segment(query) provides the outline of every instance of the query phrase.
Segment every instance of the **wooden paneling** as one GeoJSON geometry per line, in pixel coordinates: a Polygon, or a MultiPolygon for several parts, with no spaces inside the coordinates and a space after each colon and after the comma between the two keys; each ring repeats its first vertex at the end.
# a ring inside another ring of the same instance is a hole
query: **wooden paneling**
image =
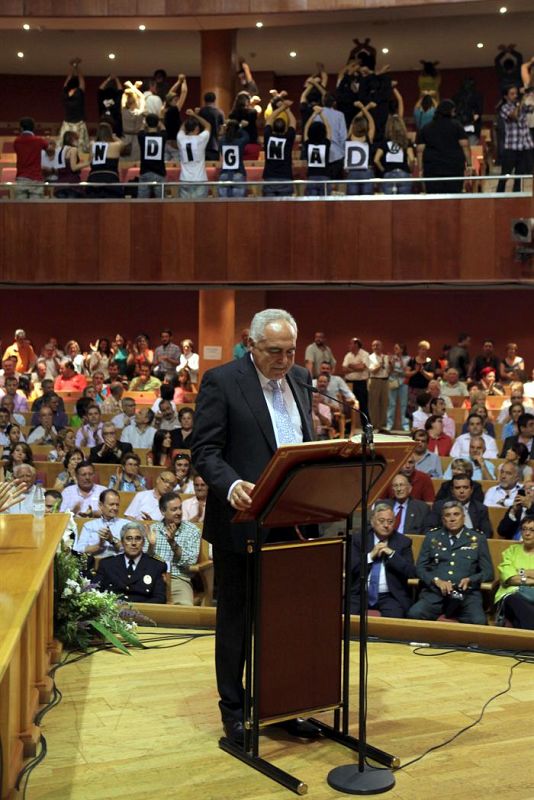
{"type": "Polygon", "coordinates": [[[534,202],[525,198],[451,199],[453,200],[281,201],[231,203],[216,199],[194,202],[37,202],[0,204],[0,281],[37,284],[170,283],[187,285],[236,283],[247,284],[424,281],[483,281],[520,279],[524,268],[514,260],[514,247],[510,235],[511,218],[534,216],[534,202]]]}

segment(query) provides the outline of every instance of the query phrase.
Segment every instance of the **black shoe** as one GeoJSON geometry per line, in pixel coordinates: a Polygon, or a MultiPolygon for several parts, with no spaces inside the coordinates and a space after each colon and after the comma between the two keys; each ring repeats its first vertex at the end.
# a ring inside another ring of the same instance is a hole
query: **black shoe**
{"type": "Polygon", "coordinates": [[[302,718],[297,718],[279,723],[275,726],[283,730],[290,735],[297,738],[306,739],[314,739],[320,736],[320,731],[315,725],[302,718]]]}
{"type": "Polygon", "coordinates": [[[242,722],[238,720],[229,720],[223,723],[223,727],[226,738],[235,745],[244,746],[244,727],[242,722]]]}

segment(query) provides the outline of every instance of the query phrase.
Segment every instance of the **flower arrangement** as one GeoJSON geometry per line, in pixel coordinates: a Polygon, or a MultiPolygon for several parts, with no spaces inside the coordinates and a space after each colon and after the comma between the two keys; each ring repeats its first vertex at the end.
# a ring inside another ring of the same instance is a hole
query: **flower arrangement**
{"type": "Polygon", "coordinates": [[[78,558],[63,544],[56,554],[54,567],[55,577],[54,627],[56,636],[69,649],[87,650],[97,640],[105,640],[125,654],[130,654],[126,646],[144,647],[135,633],[138,624],[149,625],[155,624],[152,620],[137,612],[127,603],[121,600],[118,595],[108,591],[102,591],[80,572],[84,565],[84,559],[78,558]]]}

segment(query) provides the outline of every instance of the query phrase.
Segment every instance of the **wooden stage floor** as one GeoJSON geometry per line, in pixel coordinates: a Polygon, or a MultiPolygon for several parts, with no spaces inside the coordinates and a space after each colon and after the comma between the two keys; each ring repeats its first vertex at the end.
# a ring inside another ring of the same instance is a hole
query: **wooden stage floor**
{"type": "MultiPolygon", "coordinates": [[[[185,800],[258,800],[297,796],[217,748],[220,732],[213,669],[213,635],[207,635],[177,647],[133,652],[132,657],[103,651],[57,671],[57,683],[64,696],[61,704],[45,717],[43,729],[48,745],[48,757],[31,773],[26,800],[138,800],[179,798],[185,800]]],[[[408,645],[370,642],[369,651],[368,737],[371,743],[408,761],[476,719],[486,699],[506,688],[512,658],[460,651],[437,657],[418,657],[408,645]]],[[[490,704],[482,723],[452,743],[396,775],[396,786],[384,796],[394,800],[485,800],[496,793],[507,800],[534,800],[534,665],[524,663],[514,669],[512,691],[490,704]]],[[[307,783],[311,800],[344,797],[327,786],[326,777],[331,767],[352,762],[353,752],[325,739],[304,745],[275,732],[261,737],[261,754],[307,783]]],[[[356,736],[356,666],[358,646],[353,644],[353,732],[356,736]]],[[[168,634],[184,634],[184,629],[174,629],[168,634]]]]}

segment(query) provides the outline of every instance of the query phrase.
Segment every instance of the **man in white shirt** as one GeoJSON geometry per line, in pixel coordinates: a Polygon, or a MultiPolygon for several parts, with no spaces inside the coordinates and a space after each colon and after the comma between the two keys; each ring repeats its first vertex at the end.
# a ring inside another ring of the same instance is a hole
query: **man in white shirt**
{"type": "Polygon", "coordinates": [[[368,389],[367,385],[369,377],[370,356],[368,352],[363,349],[362,342],[357,337],[353,337],[350,342],[350,350],[346,354],[342,363],[342,372],[346,381],[350,384],[358,402],[360,410],[364,415],[369,416],[368,399],[368,389]]]}
{"type": "Polygon", "coordinates": [[[25,488],[25,492],[20,498],[18,502],[6,509],[3,513],[14,514],[33,514],[33,507],[37,473],[34,467],[26,463],[15,465],[14,472],[14,477],[24,482],[25,488]]]}
{"type": "Polygon", "coordinates": [[[122,431],[121,438],[121,442],[128,443],[135,449],[151,449],[156,430],[151,424],[154,419],[154,413],[149,407],[142,407],[136,412],[134,425],[130,424],[122,431]]]}
{"type": "Polygon", "coordinates": [[[53,424],[53,411],[49,406],[43,405],[40,410],[39,415],[40,424],[32,430],[28,437],[27,444],[42,445],[55,445],[57,438],[57,431],[53,424]]]}
{"type": "Polygon", "coordinates": [[[483,419],[477,414],[471,414],[468,419],[468,432],[459,436],[454,443],[449,455],[454,458],[469,458],[470,442],[473,437],[482,437],[486,446],[485,457],[490,459],[497,458],[497,446],[494,438],[483,432],[483,419]]]}
{"type": "Polygon", "coordinates": [[[506,507],[508,508],[512,506],[515,498],[519,489],[522,488],[522,484],[518,482],[519,472],[516,465],[506,461],[500,468],[499,479],[499,483],[495,486],[489,488],[484,497],[484,504],[487,506],[506,507]]]}
{"type": "Polygon", "coordinates": [[[444,378],[440,383],[440,392],[443,397],[469,397],[469,392],[465,383],[459,380],[459,373],[457,369],[453,367],[449,367],[444,374],[444,378]]]}
{"type": "Polygon", "coordinates": [[[112,421],[116,428],[121,430],[135,422],[136,407],[136,403],[135,399],[128,397],[124,397],[121,402],[122,412],[113,417],[112,421]]]}
{"type": "Polygon", "coordinates": [[[159,505],[160,497],[167,492],[173,491],[177,483],[177,478],[172,472],[165,470],[156,478],[154,489],[137,492],[125,512],[125,516],[129,519],[148,520],[154,520],[159,521],[163,518],[159,505]]]}
{"type": "MultiPolygon", "coordinates": [[[[180,182],[197,183],[207,181],[207,176],[205,164],[205,151],[210,138],[211,124],[198,115],[191,109],[187,109],[185,113],[188,116],[177,135],[177,141],[181,166],[180,177],[180,182]]],[[[181,198],[202,198],[208,196],[208,187],[204,185],[197,186],[191,185],[184,185],[180,187],[179,193],[181,198]]]]}
{"type": "Polygon", "coordinates": [[[100,517],[89,521],[85,523],[72,549],[77,552],[100,557],[101,558],[115,555],[121,551],[121,529],[129,520],[119,517],[119,508],[120,498],[119,493],[112,489],[106,489],[99,495],[99,505],[100,517]]]}
{"type": "Polygon", "coordinates": [[[183,520],[186,521],[204,523],[205,507],[208,489],[207,485],[201,476],[197,475],[194,479],[193,483],[195,496],[184,500],[182,504],[183,520]]]}
{"type": "Polygon", "coordinates": [[[76,478],[76,484],[65,488],[62,493],[62,498],[61,511],[72,511],[74,514],[82,516],[97,516],[99,511],[100,495],[107,488],[102,485],[94,483],[95,475],[95,471],[93,466],[90,462],[82,461],[77,466],[75,470],[76,478]]]}
{"type": "MultiPolygon", "coordinates": [[[[161,399],[154,405],[158,404],[158,409],[155,413],[155,427],[161,430],[175,430],[181,427],[181,424],[177,413],[175,404],[171,401],[161,399]]],[[[152,410],[155,410],[153,405],[152,410]]]]}

